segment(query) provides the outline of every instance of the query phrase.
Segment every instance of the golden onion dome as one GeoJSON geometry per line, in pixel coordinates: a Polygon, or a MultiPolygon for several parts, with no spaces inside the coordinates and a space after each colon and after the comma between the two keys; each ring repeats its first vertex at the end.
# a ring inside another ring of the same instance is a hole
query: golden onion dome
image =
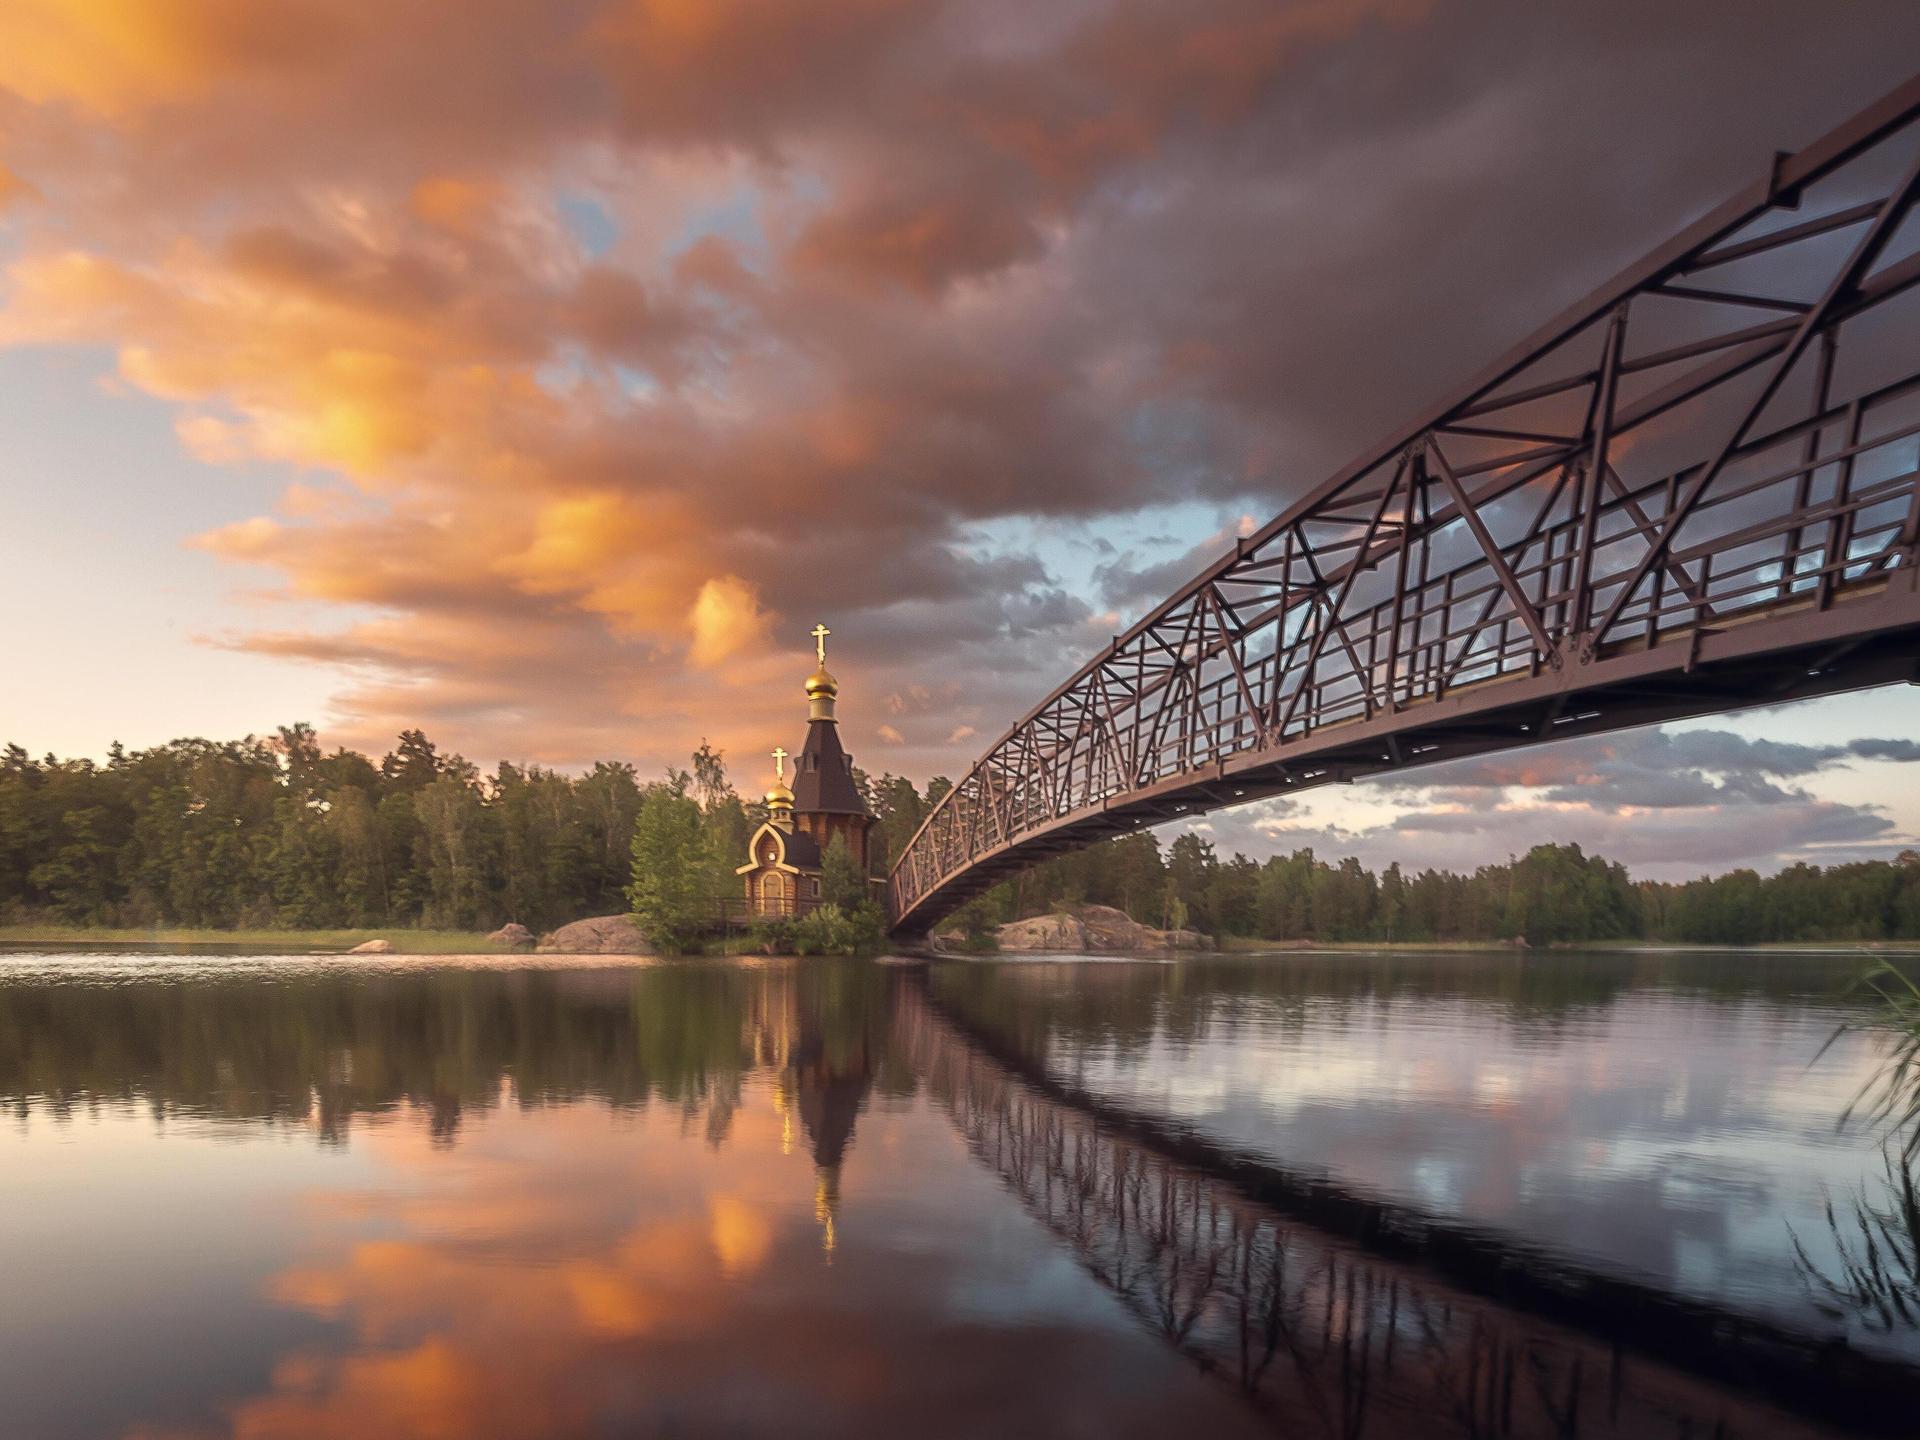
{"type": "Polygon", "coordinates": [[[782,780],[776,779],[766,792],[765,800],[769,808],[791,808],[794,802],[794,793],[782,780]]]}
{"type": "Polygon", "coordinates": [[[823,663],[806,679],[806,693],[810,699],[819,695],[837,695],[837,681],[823,663]]]}

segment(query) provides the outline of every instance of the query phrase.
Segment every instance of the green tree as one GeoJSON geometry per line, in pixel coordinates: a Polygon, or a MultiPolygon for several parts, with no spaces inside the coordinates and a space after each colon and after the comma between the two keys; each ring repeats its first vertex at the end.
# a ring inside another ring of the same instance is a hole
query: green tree
{"type": "Polygon", "coordinates": [[[430,897],[425,917],[430,924],[449,928],[471,928],[493,919],[491,900],[484,887],[487,855],[483,809],[476,790],[447,773],[419,790],[413,801],[426,851],[427,888],[430,897]]]}
{"type": "Polygon", "coordinates": [[[380,768],[381,777],[393,790],[412,791],[424,788],[440,776],[443,768],[435,747],[422,731],[414,729],[401,732],[396,749],[383,759],[380,768]]]}
{"type": "Polygon", "coordinates": [[[645,787],[631,841],[631,878],[628,890],[629,905],[636,922],[655,944],[669,950],[685,949],[705,921],[706,873],[700,806],[687,792],[689,775],[673,770],[667,780],[645,787]]]}
{"type": "Polygon", "coordinates": [[[844,836],[836,834],[829,843],[822,857],[821,884],[821,903],[838,907],[844,913],[851,914],[870,900],[867,879],[852,856],[844,836]]]}
{"type": "MultiPolygon", "coordinates": [[[[1169,849],[1166,869],[1173,895],[1180,903],[1181,913],[1199,929],[1211,931],[1217,928],[1217,919],[1210,909],[1210,893],[1218,863],[1212,843],[1190,831],[1176,837],[1169,849]]],[[[1167,924],[1172,925],[1173,915],[1170,907],[1167,924]]]]}
{"type": "Polygon", "coordinates": [[[872,788],[874,810],[877,820],[875,835],[869,846],[876,860],[876,869],[884,872],[890,869],[923,822],[931,803],[930,799],[923,799],[910,780],[887,773],[872,788]]]}

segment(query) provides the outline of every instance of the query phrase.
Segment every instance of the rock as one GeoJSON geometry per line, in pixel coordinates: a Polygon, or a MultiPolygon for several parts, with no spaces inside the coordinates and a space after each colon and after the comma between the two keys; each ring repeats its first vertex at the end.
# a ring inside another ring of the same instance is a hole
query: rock
{"type": "Polygon", "coordinates": [[[1054,913],[1006,923],[998,927],[996,934],[998,947],[1004,951],[1082,951],[1090,948],[1085,926],[1073,915],[1066,913],[1054,913]]]}
{"type": "Polygon", "coordinates": [[[537,948],[540,953],[651,955],[655,953],[653,946],[635,924],[631,916],[622,914],[584,919],[571,923],[540,937],[537,948]]]}
{"type": "Polygon", "coordinates": [[[516,922],[509,922],[490,934],[487,938],[490,943],[517,948],[534,945],[536,937],[528,928],[516,922]]]}
{"type": "Polygon", "coordinates": [[[1050,914],[1002,924],[997,933],[999,948],[1005,951],[1101,953],[1167,950],[1199,950],[1212,948],[1212,938],[1191,929],[1161,930],[1140,924],[1112,906],[1080,905],[1050,914]]]}
{"type": "Polygon", "coordinates": [[[351,948],[346,954],[386,954],[393,952],[393,946],[391,942],[385,939],[372,939],[351,948]]]}

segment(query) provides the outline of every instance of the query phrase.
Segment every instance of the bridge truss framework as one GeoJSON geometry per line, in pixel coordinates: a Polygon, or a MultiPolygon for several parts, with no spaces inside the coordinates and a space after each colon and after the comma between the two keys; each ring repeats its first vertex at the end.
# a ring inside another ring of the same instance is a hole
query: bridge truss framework
{"type": "Polygon", "coordinates": [[[888,878],[895,932],[917,935],[994,882],[1049,855],[1155,824],[1322,784],[1546,740],[1920,677],[1920,75],[1804,150],[1777,156],[1769,174],[1551,322],[1448,399],[1371,449],[1225,555],[1120,636],[1004,734],[933,809],[888,878]]]}

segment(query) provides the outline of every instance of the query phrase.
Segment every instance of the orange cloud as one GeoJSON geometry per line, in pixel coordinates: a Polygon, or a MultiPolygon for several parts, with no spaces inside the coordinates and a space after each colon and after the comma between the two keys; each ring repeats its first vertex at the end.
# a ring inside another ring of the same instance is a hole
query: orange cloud
{"type": "Polygon", "coordinates": [[[10,205],[29,197],[37,192],[3,163],[0,163],[0,212],[4,212],[10,205]]]}
{"type": "Polygon", "coordinates": [[[723,663],[751,646],[765,646],[769,641],[772,618],[759,608],[757,590],[739,577],[727,575],[705,581],[698,594],[691,614],[692,642],[689,660],[698,668],[710,668],[723,663]]]}
{"type": "Polygon", "coordinates": [[[842,635],[850,739],[903,742],[856,698],[868,673],[952,681],[925,635],[973,656],[1016,635],[1023,657],[967,688],[974,703],[1012,708],[1085,644],[1083,609],[1039,566],[984,551],[969,529],[1011,516],[1125,509],[1163,488],[1127,417],[1152,367],[1106,363],[1058,266],[1074,235],[1099,229],[1099,185],[1183,137],[1231,128],[1298,53],[1410,8],[1411,0],[1316,0],[1280,15],[1254,0],[1100,4],[1011,38],[960,9],[895,0],[599,0],[553,8],[490,0],[423,0],[368,22],[317,0],[23,0],[0,8],[0,196],[17,249],[0,285],[0,346],[108,346],[124,383],[175,407],[179,443],[203,464],[284,468],[288,502],[207,530],[200,551],[275,576],[274,595],[339,615],[212,641],[338,670],[337,738],[370,746],[415,723],[477,753],[575,761],[610,752],[652,764],[682,757],[703,733],[757,752],[799,723],[791,690],[746,694],[763,677],[804,673],[805,637],[778,630],[779,616],[828,616],[842,635]]]}
{"type": "Polygon", "coordinates": [[[333,7],[301,1],[264,7],[241,0],[12,0],[0,13],[0,86],[35,104],[71,103],[110,117],[152,105],[190,101],[205,94],[215,79],[241,70],[311,64],[345,37],[333,7]]]}
{"type": "Polygon", "coordinates": [[[483,224],[493,219],[502,196],[501,187],[493,180],[438,176],[421,181],[412,191],[411,201],[414,212],[428,222],[458,234],[471,235],[483,224]]]}

